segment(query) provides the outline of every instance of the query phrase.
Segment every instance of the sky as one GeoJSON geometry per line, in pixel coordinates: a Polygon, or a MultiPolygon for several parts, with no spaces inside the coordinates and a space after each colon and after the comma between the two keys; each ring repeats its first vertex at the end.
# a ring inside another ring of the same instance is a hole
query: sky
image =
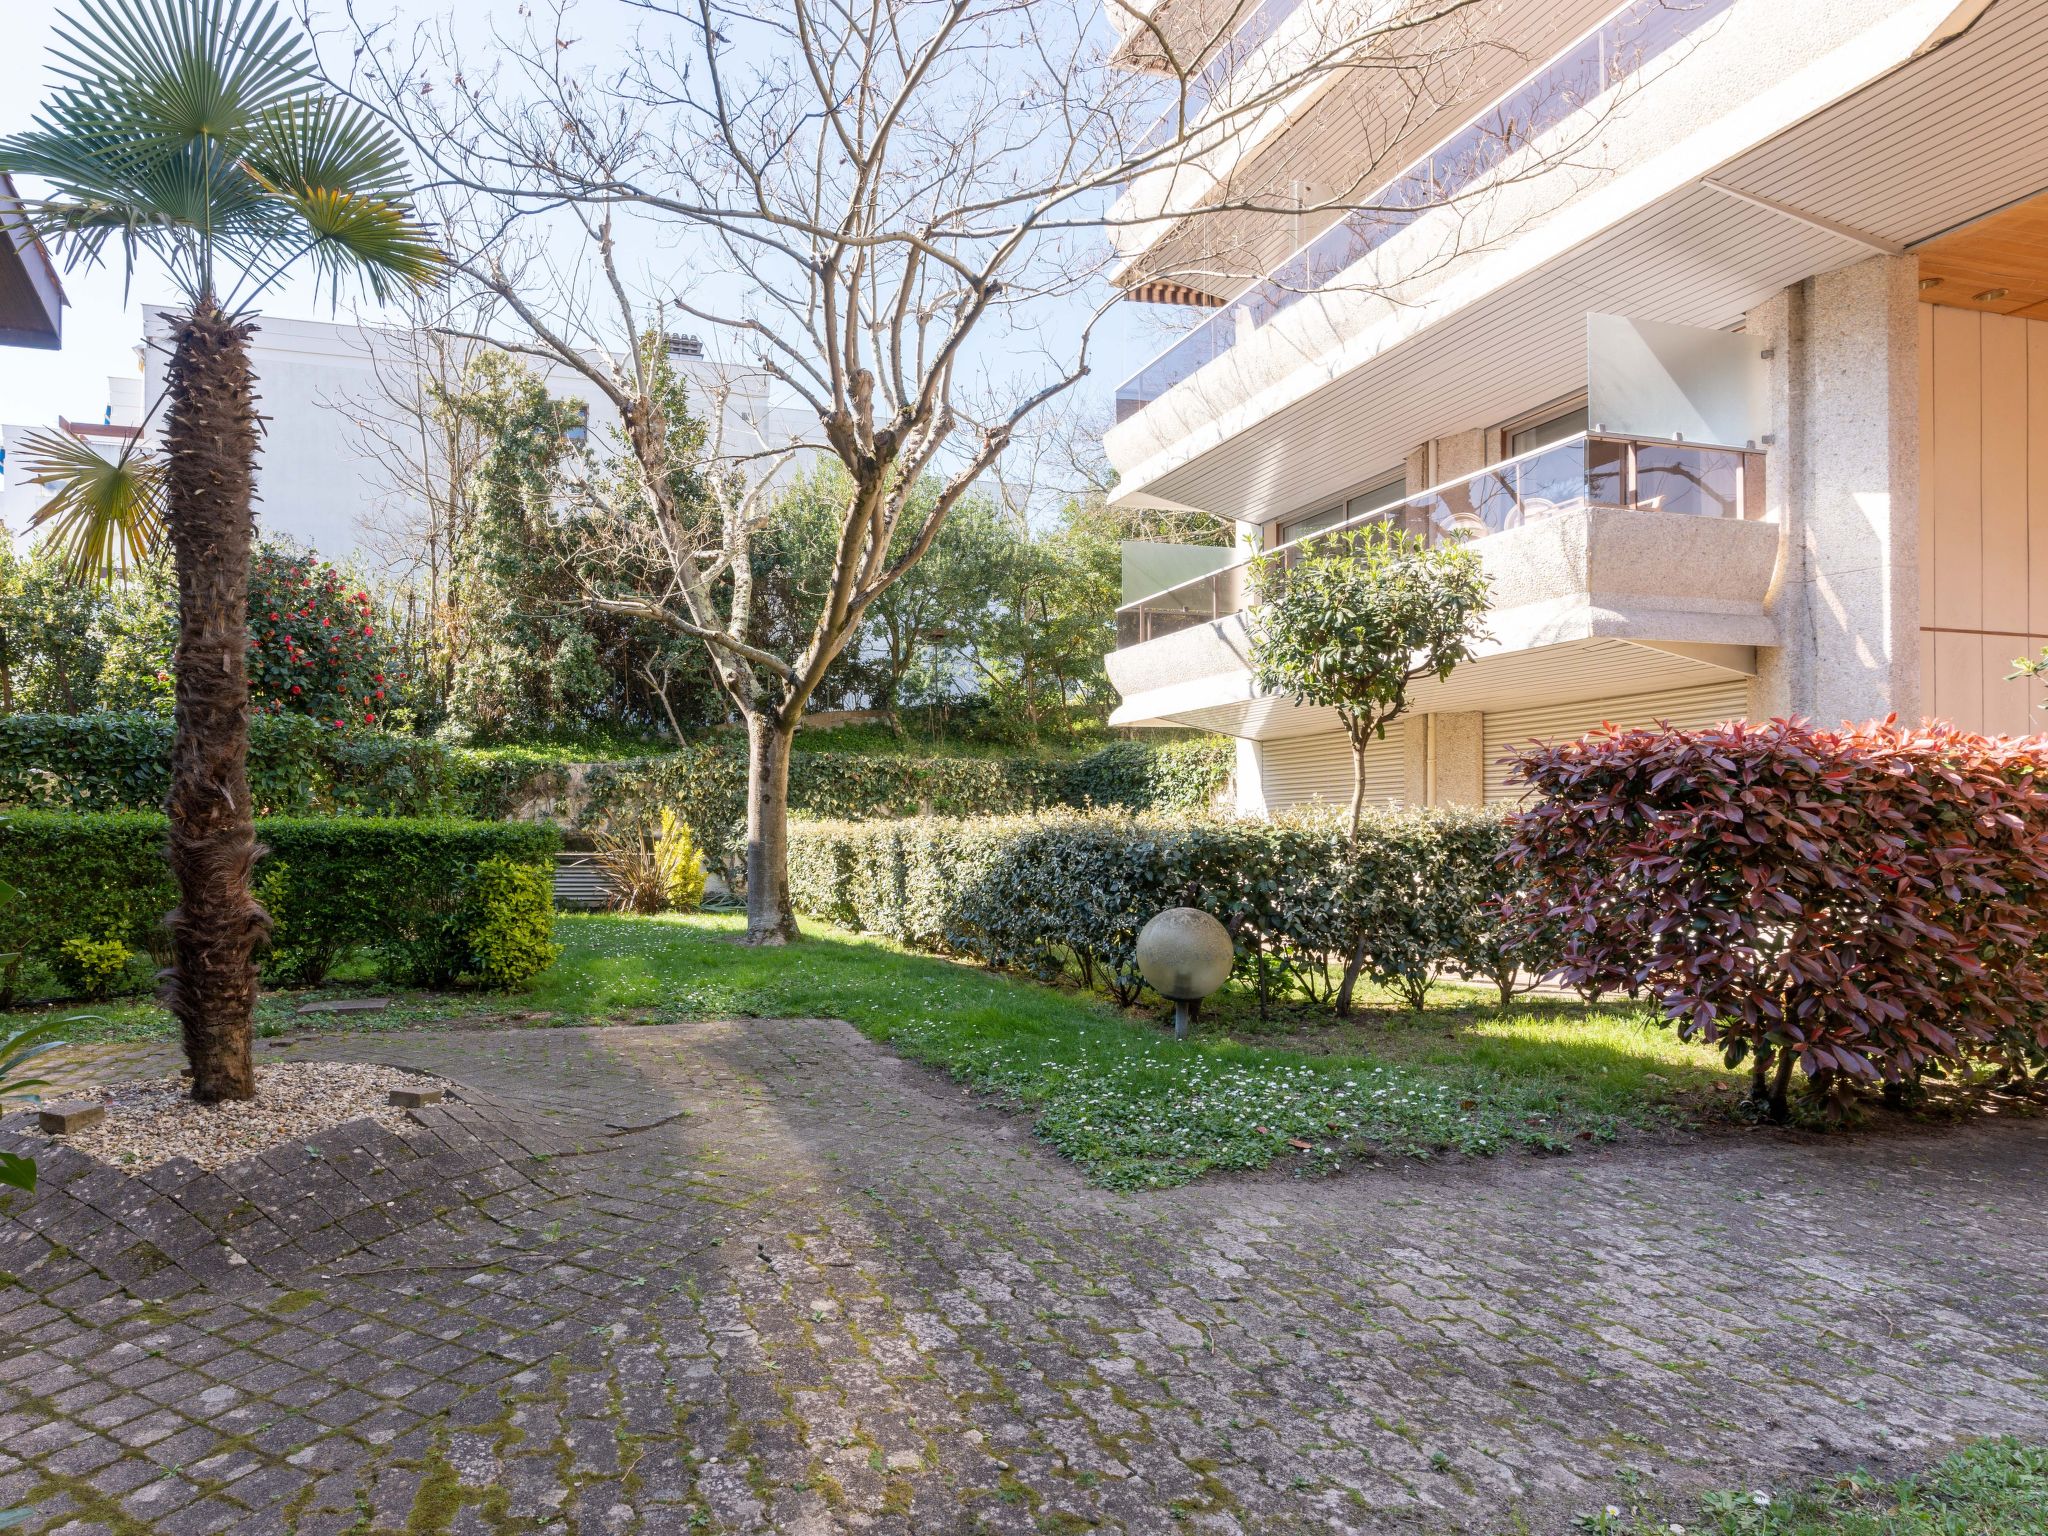
{"type": "MultiPolygon", "coordinates": [[[[51,424],[59,413],[75,420],[99,420],[106,404],[106,376],[137,371],[133,348],[140,335],[140,299],[124,303],[120,272],[68,273],[63,280],[69,305],[65,312],[62,351],[47,352],[16,348],[0,349],[0,423],[51,424]]],[[[29,113],[47,85],[45,63],[56,6],[52,0],[11,0],[8,46],[0,51],[0,131],[11,132],[28,126],[29,113]]]]}
{"type": "MultiPolygon", "coordinates": [[[[55,352],[0,348],[0,423],[53,424],[57,415],[97,422],[106,408],[108,375],[137,376],[143,302],[167,299],[172,291],[158,273],[142,265],[129,285],[117,260],[112,267],[68,271],[62,276],[67,297],[62,350],[55,352]]],[[[10,19],[6,49],[0,49],[0,134],[27,127],[35,104],[49,89],[47,60],[55,19],[76,0],[4,0],[10,19]]],[[[358,14],[395,13],[401,21],[453,13],[481,32],[507,16],[503,0],[382,0],[358,5],[358,14]]],[[[601,49],[614,40],[622,42],[633,23],[630,8],[589,0],[577,9],[580,46],[601,49]]],[[[1110,391],[1133,345],[1149,355],[1158,344],[1148,336],[1134,343],[1116,344],[1083,387],[1091,396],[1077,403],[1086,415],[1105,414],[1110,391]]],[[[261,305],[267,313],[296,318],[331,318],[335,313],[324,296],[303,279],[272,292],[261,305]]],[[[672,270],[679,253],[673,249],[645,251],[644,260],[672,270]]],[[[1046,316],[1055,334],[1076,322],[1081,308],[1072,316],[1046,316]]],[[[1119,315],[1111,328],[1112,334],[1127,328],[1119,315]]]]}

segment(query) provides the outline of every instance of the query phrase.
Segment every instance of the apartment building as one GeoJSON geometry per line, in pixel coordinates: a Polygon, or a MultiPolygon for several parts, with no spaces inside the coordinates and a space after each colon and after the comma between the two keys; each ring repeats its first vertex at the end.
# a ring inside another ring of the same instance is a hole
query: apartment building
{"type": "MultiPolygon", "coordinates": [[[[1262,695],[1250,682],[1247,559],[1334,526],[1386,519],[1432,539],[1468,538],[1493,581],[1488,633],[1477,661],[1414,688],[1411,716],[1371,753],[1367,790],[1386,803],[1475,803],[1509,798],[1502,753],[1611,722],[1934,717],[1997,733],[2048,729],[2038,685],[2008,677],[2048,636],[2048,2],[2008,0],[1489,0],[1457,19],[1435,95],[1419,101],[1410,69],[1332,69],[1137,179],[1112,211],[1127,297],[1196,307],[1196,322],[1120,386],[1106,445],[1125,504],[1203,510],[1236,523],[1237,550],[1136,554],[1131,570],[1171,570],[1175,585],[1134,580],[1108,665],[1123,725],[1198,725],[1239,739],[1239,806],[1249,813],[1350,794],[1350,756],[1332,715],[1262,695]]],[[[1402,9],[1397,0],[1268,0],[1250,5],[1202,74],[1200,104],[1213,115],[1284,70],[1289,47],[1402,9]]],[[[1126,50],[1140,68],[1152,37],[1214,26],[1216,3],[1157,0],[1126,50]]],[[[1417,60],[1429,41],[1404,31],[1387,42],[1417,60]]]]}

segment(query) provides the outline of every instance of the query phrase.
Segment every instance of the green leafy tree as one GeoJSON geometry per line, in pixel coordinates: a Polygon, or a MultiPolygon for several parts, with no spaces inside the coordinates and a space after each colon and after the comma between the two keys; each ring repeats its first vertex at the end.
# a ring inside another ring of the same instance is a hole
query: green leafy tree
{"type": "Polygon", "coordinates": [[[101,709],[171,711],[174,701],[173,662],[178,634],[178,598],[176,574],[167,559],[155,558],[139,563],[124,580],[98,590],[101,600],[93,620],[101,637],[104,654],[95,706],[101,709]]]}
{"type": "MultiPolygon", "coordinates": [[[[823,677],[813,697],[817,703],[874,708],[894,718],[903,706],[946,696],[956,683],[954,662],[972,639],[981,618],[999,598],[1015,557],[1020,535],[987,497],[970,495],[945,520],[925,556],[873,602],[856,636],[823,677]]],[[[836,460],[825,460],[793,482],[754,541],[751,554],[756,586],[755,644],[774,653],[796,648],[829,590],[851,478],[836,460]]],[[[934,476],[914,490],[908,508],[911,519],[922,519],[944,488],[934,476]]],[[[911,533],[905,528],[898,537],[906,547],[911,533]]]]}
{"type": "MultiPolygon", "coordinates": [[[[480,740],[580,735],[598,727],[681,730],[723,714],[700,646],[664,626],[587,605],[577,564],[630,562],[632,556],[589,530],[616,521],[634,527],[649,516],[637,465],[623,455],[600,466],[588,451],[586,409],[581,401],[554,397],[530,368],[495,350],[476,358],[442,406],[474,426],[481,445],[467,491],[471,514],[452,551],[443,641],[448,655],[446,706],[449,720],[480,740]]],[[[643,340],[665,382],[662,395],[682,466],[693,460],[702,428],[688,409],[681,382],[651,337],[643,340]]],[[[670,489],[677,498],[702,498],[704,488],[682,467],[670,489]]]]}
{"type": "MultiPolygon", "coordinates": [[[[319,88],[307,38],[276,9],[232,0],[83,0],[56,31],[53,85],[29,130],[0,139],[0,171],[45,179],[54,191],[27,209],[36,232],[67,266],[94,265],[117,249],[130,269],[144,253],[159,260],[179,294],[166,373],[161,515],[178,573],[180,623],[168,849],[181,900],[168,918],[173,952],[163,996],[180,1023],[197,1101],[251,1098],[256,1090],[250,1041],[259,950],[270,923],[250,890],[256,849],[247,771],[250,702],[243,621],[253,540],[253,480],[260,426],[248,344],[256,325],[249,308],[292,267],[305,263],[331,290],[356,277],[378,298],[434,280],[440,253],[407,208],[405,162],[397,142],[368,112],[319,88]]],[[[149,543],[151,508],[137,496],[75,495],[54,532],[80,551],[149,543]]]]}
{"type": "Polygon", "coordinates": [[[1475,553],[1458,543],[1428,547],[1422,539],[1380,521],[1323,535],[1302,546],[1256,558],[1251,567],[1256,597],[1251,624],[1253,676],[1260,689],[1336,713],[1350,741],[1355,769],[1349,820],[1355,833],[1362,813],[1366,752],[1407,709],[1410,685],[1425,676],[1441,680],[1474,655],[1473,646],[1482,637],[1488,584],[1475,553]]]}
{"type": "Polygon", "coordinates": [[[95,704],[106,659],[107,635],[98,620],[105,601],[97,589],[80,586],[65,569],[63,552],[46,541],[24,559],[10,548],[0,548],[0,710],[79,714],[95,704]]]}
{"type": "MultiPolygon", "coordinates": [[[[1459,542],[1430,547],[1420,538],[1381,521],[1318,536],[1306,544],[1258,557],[1251,568],[1257,601],[1251,613],[1252,671],[1258,687],[1308,706],[1334,710],[1348,735],[1355,769],[1348,825],[1355,844],[1363,815],[1366,752],[1408,708],[1410,684],[1423,677],[1443,679],[1474,654],[1474,643],[1482,637],[1488,584],[1476,554],[1459,542]]],[[[1339,1013],[1349,1013],[1356,980],[1367,959],[1361,940],[1349,958],[1337,1003],[1339,1013]]]]}

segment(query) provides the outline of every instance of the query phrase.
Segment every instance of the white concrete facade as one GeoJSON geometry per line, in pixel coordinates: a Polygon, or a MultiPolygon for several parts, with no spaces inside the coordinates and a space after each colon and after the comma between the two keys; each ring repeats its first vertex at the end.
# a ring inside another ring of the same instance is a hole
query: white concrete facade
{"type": "MultiPolygon", "coordinates": [[[[2044,729],[2048,716],[2004,680],[2010,658],[2040,650],[2048,623],[2048,308],[1927,278],[1920,252],[2048,192],[2048,7],[2014,0],[1732,0],[1602,112],[1580,164],[1505,185],[1483,209],[1425,214],[1320,289],[1244,313],[1226,344],[1139,378],[1106,440],[1122,500],[1235,517],[1244,543],[1277,544],[1304,518],[1394,474],[1406,477],[1405,524],[1471,535],[1494,584],[1489,641],[1450,680],[1416,685],[1411,717],[1369,753],[1368,796],[1401,802],[1474,803],[1512,796],[1497,759],[1517,742],[1621,725],[1800,715],[1824,721],[1939,715],[1972,729],[2044,729]],[[1737,333],[1761,367],[1763,410],[1750,441],[1632,440],[1624,473],[1599,478],[1617,432],[1586,416],[1589,313],[1737,333]],[[1585,431],[1584,472],[1569,495],[1520,484],[1482,518],[1446,516],[1545,460],[1514,456],[1523,442],[1570,441],[1585,431]],[[1450,228],[1480,219],[1504,232],[1465,251],[1446,248],[1450,228]],[[1685,477],[1712,468],[1720,496],[1689,496],[1685,477]]],[[[1239,737],[1239,805],[1248,813],[1350,794],[1351,756],[1331,719],[1257,693],[1241,573],[1211,586],[1133,606],[1108,669],[1123,698],[1119,722],[1200,725],[1239,737]]],[[[1154,270],[1143,239],[1126,239],[1130,282],[1163,281],[1199,214],[1200,178],[1174,184],[1188,204],[1157,225],[1154,270]]],[[[1312,165],[1329,118],[1303,113],[1292,153],[1312,165]]],[[[1512,0],[1494,0],[1502,24],[1533,25],[1512,0]]],[[[1285,163],[1287,136],[1245,150],[1285,163]]]]}
{"type": "MultiPolygon", "coordinates": [[[[392,565],[394,548],[420,503],[414,469],[398,474],[378,454],[363,420],[394,414],[394,403],[422,390],[425,373],[417,343],[403,332],[346,322],[259,315],[250,350],[264,426],[256,484],[261,533],[376,572],[392,565]]],[[[807,417],[774,404],[766,377],[673,350],[670,358],[687,382],[692,409],[708,411],[711,399],[725,400],[724,443],[732,453],[757,452],[812,435],[807,417]]],[[[169,352],[169,304],[146,304],[138,376],[109,380],[108,422],[141,427],[145,447],[158,441],[164,364],[169,352]]],[[[618,421],[609,401],[578,372],[525,358],[555,396],[585,403],[592,443],[603,443],[618,421]]],[[[9,464],[0,509],[10,533],[19,537],[44,496],[15,469],[17,442],[29,431],[56,427],[5,426],[9,464]]]]}

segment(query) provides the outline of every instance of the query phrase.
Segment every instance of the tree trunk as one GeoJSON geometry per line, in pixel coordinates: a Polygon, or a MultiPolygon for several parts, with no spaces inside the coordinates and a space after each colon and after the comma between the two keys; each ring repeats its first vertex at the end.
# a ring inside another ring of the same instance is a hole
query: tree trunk
{"type": "Polygon", "coordinates": [[[1349,832],[1354,844],[1359,835],[1364,801],[1366,740],[1354,733],[1352,740],[1354,779],[1349,811],[1349,832]]]}
{"type": "MultiPolygon", "coordinates": [[[[1349,837],[1354,849],[1358,841],[1364,800],[1366,737],[1353,729],[1350,734],[1352,748],[1354,777],[1349,814],[1349,837]]],[[[1340,1019],[1352,1016],[1355,990],[1367,958],[1364,940],[1360,939],[1348,956],[1335,1003],[1335,1012],[1340,1019]]]]}
{"type": "Polygon", "coordinates": [[[800,936],[790,896],[787,857],[788,776],[794,728],[759,714],[751,714],[747,720],[749,740],[746,943],[762,945],[782,945],[800,936]]]}
{"type": "Polygon", "coordinates": [[[1796,1054],[1787,1046],[1779,1046],[1769,1101],[1770,1117],[1774,1123],[1783,1124],[1789,1120],[1789,1088],[1796,1054]]]}
{"type": "Polygon", "coordinates": [[[257,986],[256,951],[269,935],[270,919],[251,894],[251,874],[257,853],[246,767],[249,741],[246,612],[253,531],[253,474],[259,429],[246,346],[254,326],[228,318],[211,304],[177,320],[167,376],[168,410],[165,427],[167,523],[179,586],[179,637],[175,659],[175,719],[170,781],[168,858],[179,887],[179,904],[168,917],[173,959],[163,978],[162,999],[180,1023],[196,1101],[251,1099],[255,1089],[250,1037],[257,986]]]}

